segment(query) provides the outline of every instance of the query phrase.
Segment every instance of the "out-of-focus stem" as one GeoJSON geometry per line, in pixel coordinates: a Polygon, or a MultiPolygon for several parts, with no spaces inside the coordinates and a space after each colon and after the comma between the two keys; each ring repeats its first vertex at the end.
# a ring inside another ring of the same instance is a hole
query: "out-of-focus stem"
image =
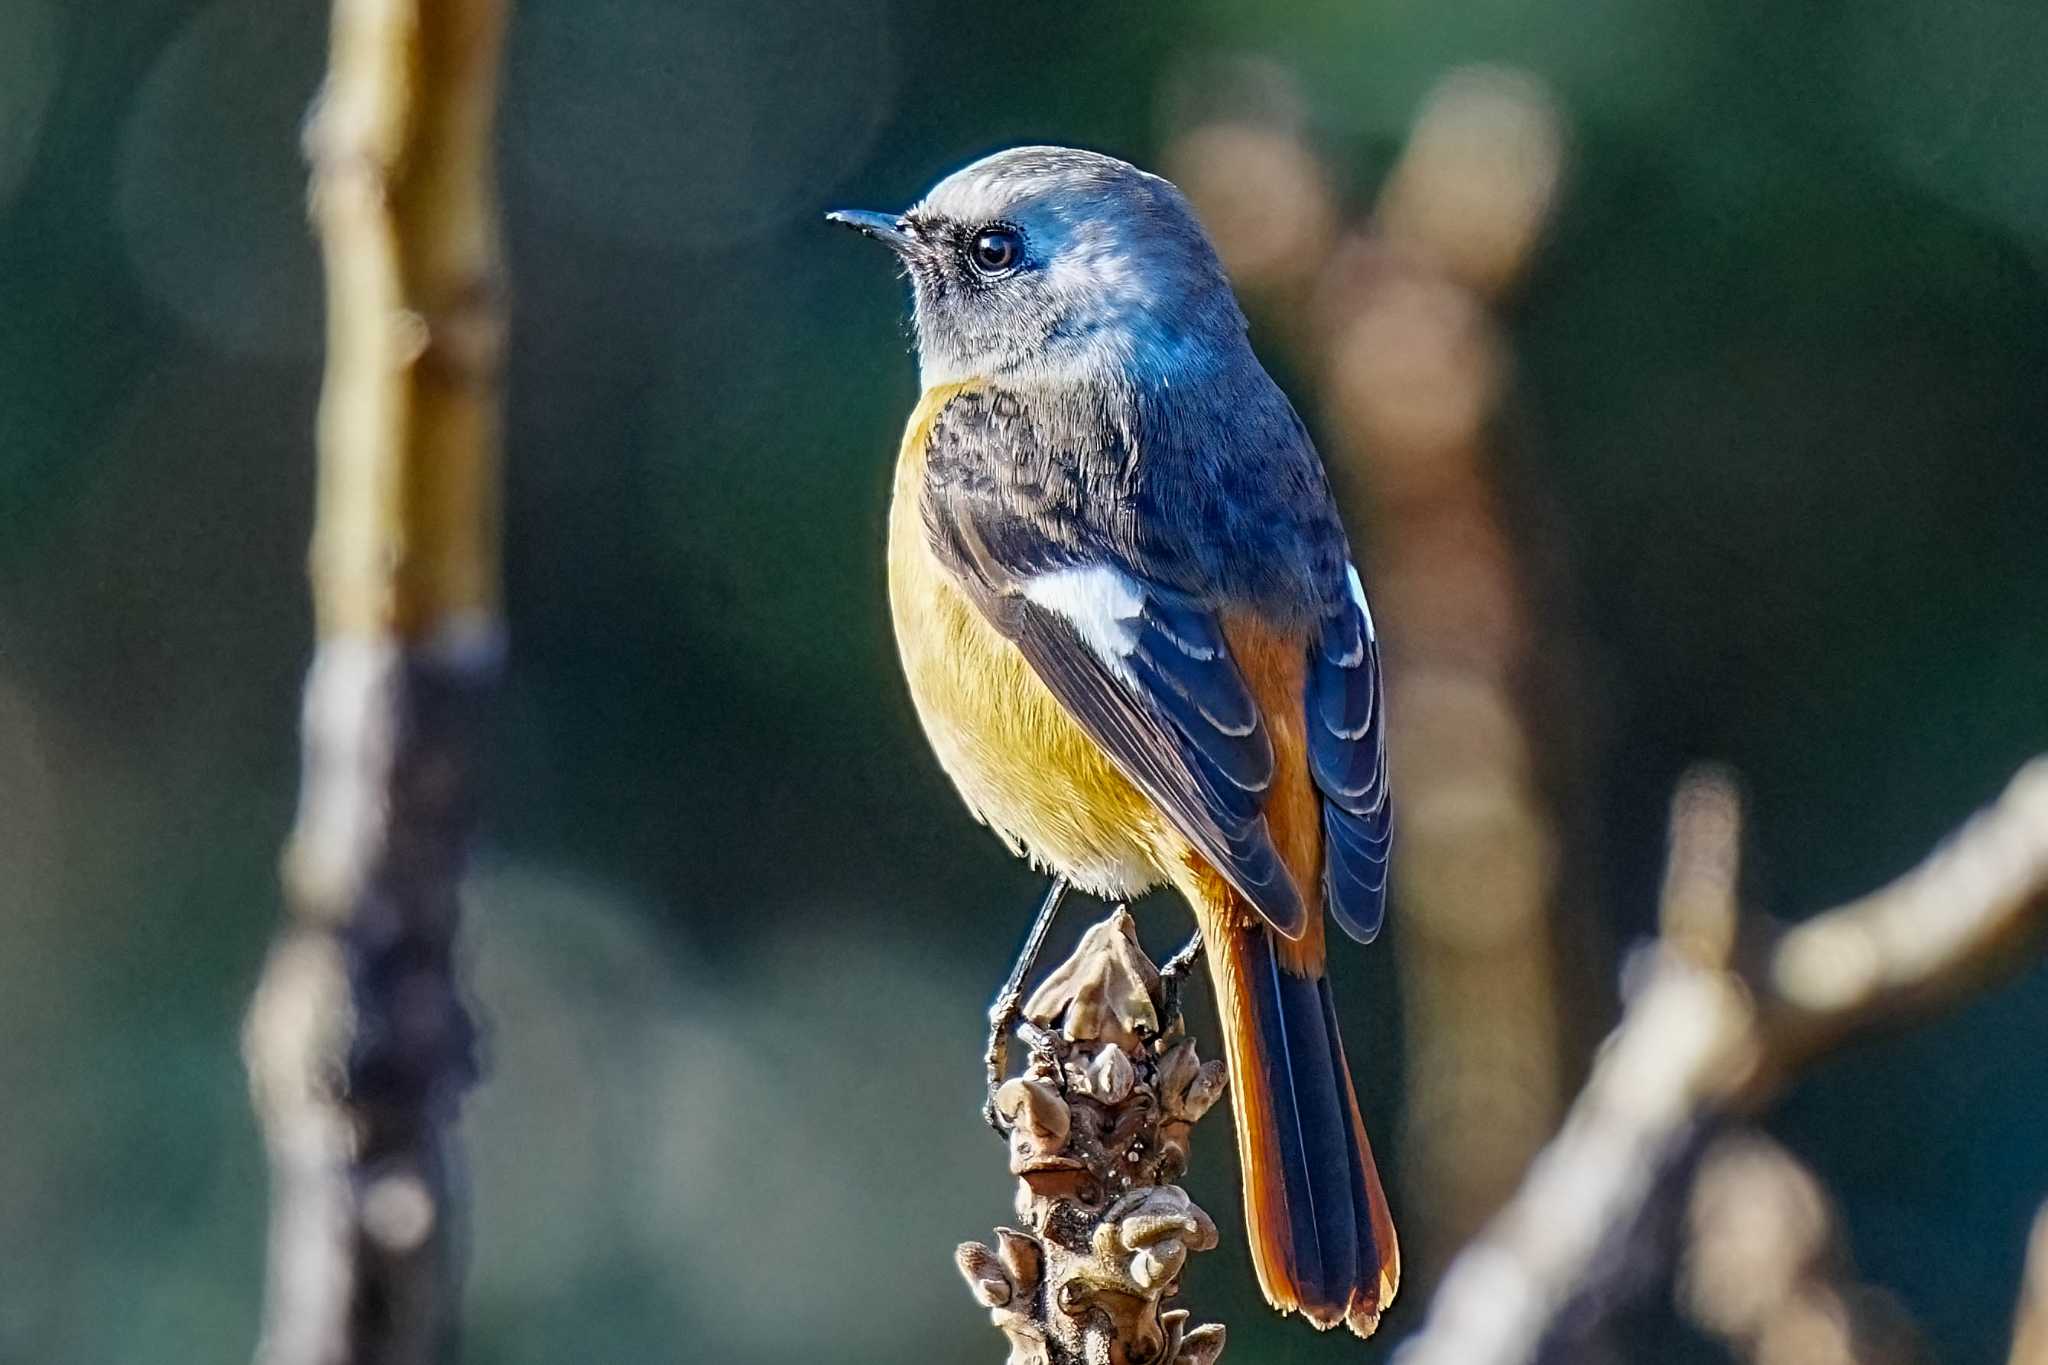
{"type": "Polygon", "coordinates": [[[2036,1217],[2032,1228],[2020,1290],[2009,1365],[2048,1365],[2048,1205],[2044,1205],[2036,1217]]]}
{"type": "Polygon", "coordinates": [[[1705,1151],[1686,1204],[1678,1299],[1691,1321],[1721,1340],[1739,1360],[1757,1365],[1910,1365],[1923,1358],[1916,1332],[1893,1296],[1856,1280],[1835,1205],[1817,1178],[1793,1154],[1758,1132],[1738,1131],[1717,1137],[1705,1151]]]}
{"type": "Polygon", "coordinates": [[[1369,225],[1340,231],[1329,177],[1309,146],[1285,73],[1259,62],[1203,72],[1203,95],[1167,155],[1167,168],[1192,197],[1239,286],[1319,380],[1338,493],[1364,492],[1373,508],[1356,543],[1386,653],[1396,824],[1394,943],[1401,959],[1409,1083],[1399,1203],[1429,1212],[1407,1222],[1410,1259],[1427,1276],[1498,1205],[1555,1123],[1566,1078],[1553,927],[1562,861],[1560,823],[1546,801],[1559,718],[1540,713],[1531,675],[1566,662],[1570,632],[1536,624],[1528,570],[1495,484],[1494,428],[1509,365],[1494,305],[1525,272],[1548,218],[1561,172],[1562,136],[1553,107],[1533,80],[1491,68],[1452,73],[1428,99],[1369,225]]]}
{"type": "Polygon", "coordinates": [[[1336,461],[1361,472],[1373,512],[1361,542],[1365,573],[1387,649],[1391,753],[1397,796],[1396,900],[1408,1053],[1403,1197],[1430,1213],[1417,1232],[1420,1262],[1432,1271],[1499,1205],[1556,1122],[1566,1078],[1555,935],[1563,835],[1545,796],[1546,739],[1564,728],[1538,708],[1531,666],[1559,667],[1573,647],[1569,631],[1538,622],[1522,545],[1497,487],[1497,411],[1508,383],[1508,346],[1492,305],[1526,268],[1561,171],[1555,114],[1532,82],[1489,70],[1452,75],[1426,103],[1382,195],[1373,229],[1342,244],[1324,278],[1320,366],[1336,461]]]}
{"type": "MultiPolygon", "coordinates": [[[[1667,942],[1652,949],[1624,1014],[1555,1140],[1538,1156],[1517,1193],[1446,1272],[1422,1331],[1396,1356],[1401,1365],[1513,1365],[1538,1359],[1567,1305],[1603,1298],[1603,1277],[1628,1273],[1639,1258],[1630,1244],[1657,1192],[1682,1174],[1691,1136],[1718,1116],[1750,1112],[1769,1099],[1798,1070],[1860,1032],[1960,997],[2036,958],[2048,924],[2048,757],[2022,768],[1995,806],[1977,815],[1915,870],[1873,894],[1784,930],[1742,966],[1710,964],[1667,942]]],[[[1722,856],[1686,849],[1680,839],[1672,861],[1712,864],[1722,856]]],[[[1690,828],[1711,835],[1716,822],[1694,821],[1690,828]]]]}
{"type": "Polygon", "coordinates": [[[505,10],[502,0],[335,0],[328,76],[307,127],[312,216],[322,247],[327,289],[327,361],[318,421],[319,484],[311,567],[319,641],[305,689],[301,804],[283,865],[288,915],[251,1007],[244,1046],[273,1169],[267,1305],[258,1358],[267,1365],[426,1365],[446,1354],[455,1328],[458,1160],[449,1128],[473,1073],[472,1030],[454,975],[457,892],[472,815],[474,730],[500,668],[498,486],[503,300],[490,141],[505,10]]]}

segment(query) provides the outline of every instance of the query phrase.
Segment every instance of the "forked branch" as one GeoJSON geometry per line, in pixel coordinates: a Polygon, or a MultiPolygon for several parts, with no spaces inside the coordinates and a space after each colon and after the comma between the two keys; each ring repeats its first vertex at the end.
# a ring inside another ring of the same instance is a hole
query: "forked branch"
{"type": "Polygon", "coordinates": [[[1812,1060],[1861,1033],[1950,1001],[2035,959],[2048,919],[2048,760],[2037,759],[2019,772],[1996,804],[1977,815],[1915,870],[1873,894],[1781,932],[1735,919],[1732,795],[1717,778],[1689,783],[1676,803],[1664,936],[1635,971],[1637,986],[1559,1134],[1535,1160],[1517,1194],[1448,1269],[1422,1331],[1396,1356],[1402,1365],[1502,1365],[1539,1359],[1568,1305],[1601,1294],[1601,1278],[1630,1259],[1618,1252],[1705,1122],[1755,1110],[1812,1060]]]}
{"type": "Polygon", "coordinates": [[[957,1248],[956,1261],[972,1292],[1010,1342],[1009,1365],[1212,1365],[1223,1349],[1223,1326],[1188,1327],[1188,1312],[1165,1307],[1177,1294],[1186,1257],[1218,1245],[1217,1227],[1175,1182],[1188,1166],[1190,1129],[1217,1101],[1226,1085],[1221,1061],[1201,1062],[1173,1018],[1162,1023],[1161,976],[1140,947],[1129,913],[1120,910],[1088,931],[1070,958],[1050,974],[1024,1008],[1042,1043],[1025,1073],[1004,1083],[996,1103],[1010,1130],[1010,1170],[1017,1178],[1016,1209],[1022,1229],[998,1228],[994,1246],[969,1241],[957,1248]]]}

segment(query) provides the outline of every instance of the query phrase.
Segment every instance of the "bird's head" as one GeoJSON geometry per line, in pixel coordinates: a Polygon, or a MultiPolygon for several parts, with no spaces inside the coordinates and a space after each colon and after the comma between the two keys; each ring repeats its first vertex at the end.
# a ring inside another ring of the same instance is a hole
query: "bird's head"
{"type": "Polygon", "coordinates": [[[1245,324],[1216,255],[1183,195],[1169,182],[1107,155],[1056,147],[1023,147],[992,155],[948,176],[902,216],[845,210],[827,216],[884,243],[902,260],[914,288],[916,333],[925,387],[983,377],[1013,383],[1171,383],[1221,367],[1244,347],[1245,324]]]}

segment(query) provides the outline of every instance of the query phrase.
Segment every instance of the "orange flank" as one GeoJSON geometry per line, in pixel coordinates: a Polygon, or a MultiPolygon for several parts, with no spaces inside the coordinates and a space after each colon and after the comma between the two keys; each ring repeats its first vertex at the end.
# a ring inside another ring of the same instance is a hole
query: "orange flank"
{"type": "Polygon", "coordinates": [[[1283,632],[1247,613],[1224,613],[1220,623],[1233,660],[1262,716],[1274,755],[1273,779],[1263,809],[1274,847],[1295,882],[1307,913],[1305,933],[1296,941],[1281,940],[1280,960],[1287,969],[1305,977],[1321,975],[1325,958],[1321,871],[1323,852],[1321,800],[1309,770],[1304,704],[1308,645],[1304,632],[1283,632]]]}

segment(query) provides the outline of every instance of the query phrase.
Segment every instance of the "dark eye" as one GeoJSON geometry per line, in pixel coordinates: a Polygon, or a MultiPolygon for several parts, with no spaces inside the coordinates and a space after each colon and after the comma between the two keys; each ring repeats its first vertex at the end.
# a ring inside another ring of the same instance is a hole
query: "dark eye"
{"type": "Polygon", "coordinates": [[[1022,258],[1023,248],[1021,236],[1015,229],[1005,226],[989,226],[976,233],[969,247],[968,256],[975,269],[986,276],[1000,275],[1014,268],[1022,258]]]}

